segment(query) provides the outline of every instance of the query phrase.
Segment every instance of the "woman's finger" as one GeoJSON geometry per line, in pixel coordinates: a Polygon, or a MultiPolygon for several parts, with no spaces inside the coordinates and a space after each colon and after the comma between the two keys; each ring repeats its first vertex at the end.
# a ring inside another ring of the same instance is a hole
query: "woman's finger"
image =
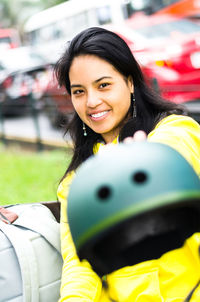
{"type": "Polygon", "coordinates": [[[145,141],[147,139],[147,135],[144,131],[140,130],[136,131],[134,135],[132,136],[134,137],[129,137],[125,138],[123,142],[126,143],[131,143],[135,141],[145,141]]]}

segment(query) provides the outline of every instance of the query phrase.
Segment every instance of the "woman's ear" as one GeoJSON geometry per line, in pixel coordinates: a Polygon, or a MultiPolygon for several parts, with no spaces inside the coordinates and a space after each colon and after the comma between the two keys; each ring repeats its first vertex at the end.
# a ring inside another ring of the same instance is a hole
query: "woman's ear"
{"type": "Polygon", "coordinates": [[[134,93],[134,86],[133,79],[131,75],[129,75],[128,78],[128,85],[130,89],[130,92],[133,93],[134,93]]]}

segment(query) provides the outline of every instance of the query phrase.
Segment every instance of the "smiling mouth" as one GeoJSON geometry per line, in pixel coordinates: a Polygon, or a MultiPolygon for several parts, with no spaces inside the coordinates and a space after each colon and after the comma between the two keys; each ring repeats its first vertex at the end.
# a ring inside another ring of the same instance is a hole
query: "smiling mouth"
{"type": "Polygon", "coordinates": [[[93,118],[99,118],[103,116],[109,112],[107,111],[102,111],[104,112],[100,112],[95,114],[91,114],[89,115],[93,118]]]}

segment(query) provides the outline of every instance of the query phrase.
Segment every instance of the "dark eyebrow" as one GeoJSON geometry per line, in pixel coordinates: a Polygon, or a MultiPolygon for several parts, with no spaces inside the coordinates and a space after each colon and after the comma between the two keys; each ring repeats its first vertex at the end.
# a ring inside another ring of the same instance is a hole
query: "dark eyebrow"
{"type": "Polygon", "coordinates": [[[70,86],[70,88],[79,87],[79,88],[82,87],[80,84],[74,84],[70,86]]]}
{"type": "MultiPolygon", "coordinates": [[[[104,79],[110,79],[113,77],[108,76],[104,76],[94,81],[94,83],[97,83],[104,79]]],[[[71,88],[79,88],[83,86],[79,84],[78,84],[74,84],[69,87],[71,88]]]]}
{"type": "Polygon", "coordinates": [[[108,76],[104,76],[94,81],[94,83],[97,83],[104,79],[111,79],[113,77],[108,76]]]}

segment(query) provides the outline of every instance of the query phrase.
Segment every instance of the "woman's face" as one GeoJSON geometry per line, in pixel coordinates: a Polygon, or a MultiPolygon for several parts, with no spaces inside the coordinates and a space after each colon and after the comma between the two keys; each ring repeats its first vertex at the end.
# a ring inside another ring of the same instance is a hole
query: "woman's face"
{"type": "Polygon", "coordinates": [[[71,88],[72,103],[77,113],[83,122],[95,132],[101,134],[106,143],[112,142],[114,138],[118,135],[121,127],[129,109],[131,100],[130,97],[130,93],[134,90],[131,76],[127,79],[110,64],[106,61],[94,55],[81,55],[73,59],[69,72],[69,76],[71,88]]]}

